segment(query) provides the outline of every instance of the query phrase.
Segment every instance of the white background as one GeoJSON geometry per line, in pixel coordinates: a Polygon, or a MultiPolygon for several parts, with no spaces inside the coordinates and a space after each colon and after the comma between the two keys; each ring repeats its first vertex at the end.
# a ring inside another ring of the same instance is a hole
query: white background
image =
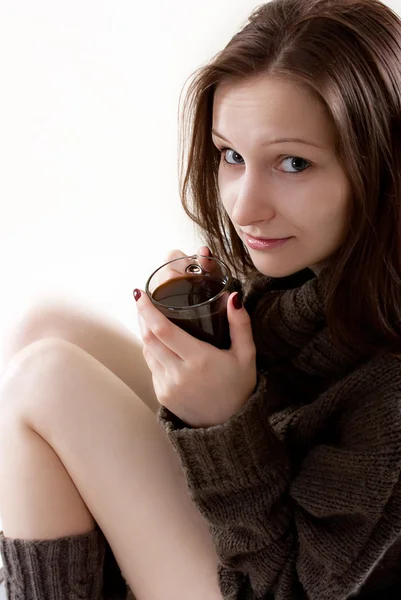
{"type": "MultiPolygon", "coordinates": [[[[168,249],[179,248],[188,253],[196,252],[198,241],[192,225],[180,206],[177,180],[177,112],[180,92],[191,73],[223,48],[244,22],[257,3],[251,0],[157,0],[141,3],[136,0],[0,0],[0,347],[24,310],[32,304],[53,295],[77,300],[114,316],[139,335],[132,291],[134,287],[144,287],[148,275],[163,262],[168,249]]],[[[388,2],[395,9],[400,8],[398,2],[388,2]]]]}
{"type": "MultiPolygon", "coordinates": [[[[31,305],[51,296],[58,296],[80,302],[111,315],[139,335],[132,289],[144,286],[148,275],[163,262],[169,249],[178,248],[187,253],[196,252],[199,244],[192,224],[181,207],[178,191],[177,160],[177,118],[180,92],[191,73],[218,52],[245,21],[255,4],[252,0],[201,0],[157,0],[141,3],[135,0],[0,0],[0,349],[23,312],[31,305]]],[[[3,366],[0,352],[0,372],[3,366]]]]}
{"type": "Polygon", "coordinates": [[[192,224],[181,208],[178,192],[177,161],[177,120],[179,95],[189,75],[223,46],[245,20],[255,4],[250,0],[211,1],[161,1],[142,3],[125,0],[71,0],[64,2],[49,0],[1,0],[0,5],[0,256],[1,265],[0,338],[1,344],[23,310],[32,303],[48,295],[60,295],[82,301],[113,315],[138,332],[132,292],[134,287],[144,287],[148,275],[163,262],[168,249],[180,248],[187,253],[196,252],[198,244],[192,224]]]}

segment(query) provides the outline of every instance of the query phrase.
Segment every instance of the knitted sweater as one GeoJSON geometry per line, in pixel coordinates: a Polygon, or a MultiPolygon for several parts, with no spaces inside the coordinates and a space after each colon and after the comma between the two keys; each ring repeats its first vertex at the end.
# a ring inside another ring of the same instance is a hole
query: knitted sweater
{"type": "Polygon", "coordinates": [[[158,418],[180,458],[191,497],[207,521],[218,553],[220,585],[225,600],[341,600],[353,597],[386,600],[401,596],[401,363],[398,358],[382,354],[366,356],[353,347],[344,352],[333,344],[325,322],[323,276],[315,277],[307,270],[297,275],[299,285],[289,289],[273,289],[272,280],[262,275],[256,277],[245,296],[245,305],[251,317],[257,353],[258,385],[244,408],[224,424],[208,428],[189,428],[164,407],[159,410],[158,418]]]}

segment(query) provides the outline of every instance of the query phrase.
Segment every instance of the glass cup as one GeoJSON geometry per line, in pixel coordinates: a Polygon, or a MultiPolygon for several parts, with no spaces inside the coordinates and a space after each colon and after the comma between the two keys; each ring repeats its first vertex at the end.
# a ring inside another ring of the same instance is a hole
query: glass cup
{"type": "Polygon", "coordinates": [[[227,302],[231,293],[235,291],[242,292],[240,281],[232,276],[226,264],[217,258],[195,254],[171,260],[160,267],[150,275],[145,287],[145,291],[156,308],[172,322],[196,338],[209,343],[220,349],[229,349],[231,345],[227,312],[227,302]]]}

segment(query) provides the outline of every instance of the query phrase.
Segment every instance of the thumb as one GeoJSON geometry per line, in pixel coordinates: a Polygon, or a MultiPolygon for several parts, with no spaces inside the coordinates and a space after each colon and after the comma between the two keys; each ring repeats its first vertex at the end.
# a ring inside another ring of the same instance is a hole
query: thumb
{"type": "Polygon", "coordinates": [[[246,355],[254,349],[254,344],[252,332],[251,320],[246,310],[243,305],[241,294],[235,291],[229,298],[227,306],[227,314],[229,323],[231,342],[232,342],[231,349],[237,356],[238,358],[245,354],[246,355]]]}

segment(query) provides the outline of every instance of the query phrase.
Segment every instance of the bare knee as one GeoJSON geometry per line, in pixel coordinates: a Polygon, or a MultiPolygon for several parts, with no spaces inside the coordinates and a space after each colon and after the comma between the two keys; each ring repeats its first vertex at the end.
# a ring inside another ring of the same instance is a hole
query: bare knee
{"type": "Polygon", "coordinates": [[[20,315],[12,326],[3,346],[2,362],[5,367],[14,355],[27,346],[38,340],[48,337],[55,338],[63,338],[63,332],[69,328],[74,318],[74,313],[77,309],[71,304],[69,305],[61,300],[51,299],[45,299],[36,301],[33,305],[28,306],[26,310],[20,315]]]}
{"type": "Polygon", "coordinates": [[[84,306],[74,300],[65,301],[58,298],[50,298],[36,303],[27,310],[11,330],[11,334],[6,342],[5,353],[1,360],[6,367],[13,356],[23,348],[28,346],[38,340],[48,338],[64,340],[80,348],[97,360],[112,372],[137,394],[155,414],[159,407],[153,386],[152,375],[143,357],[141,341],[134,335],[119,321],[99,312],[91,306],[84,306]]]}
{"type": "Polygon", "coordinates": [[[3,483],[0,487],[0,505],[4,535],[9,538],[34,539],[49,539],[91,532],[95,526],[95,522],[62,462],[48,443],[26,425],[15,411],[8,413],[6,420],[3,414],[0,423],[0,479],[3,483]]]}
{"type": "Polygon", "coordinates": [[[39,377],[42,382],[59,360],[64,360],[65,348],[68,344],[68,349],[73,346],[64,340],[52,338],[43,338],[26,345],[12,355],[1,374],[0,381],[0,418],[3,422],[7,420],[7,415],[21,414],[24,404],[31,403],[39,377]]]}

